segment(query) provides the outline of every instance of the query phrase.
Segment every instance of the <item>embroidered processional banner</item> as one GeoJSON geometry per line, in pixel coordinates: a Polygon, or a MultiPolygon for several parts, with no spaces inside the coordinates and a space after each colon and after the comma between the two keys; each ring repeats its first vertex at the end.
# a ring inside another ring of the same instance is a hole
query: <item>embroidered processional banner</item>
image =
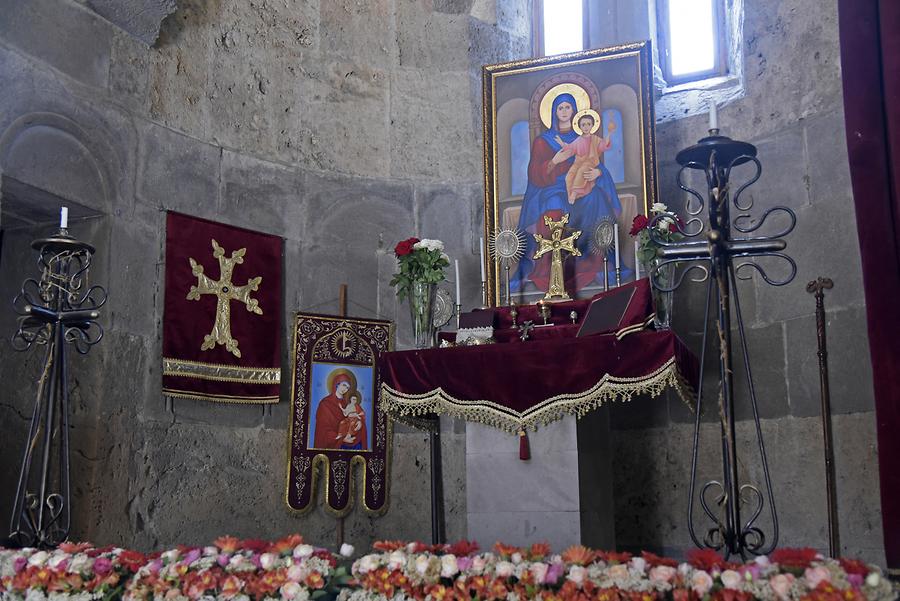
{"type": "Polygon", "coordinates": [[[231,403],[274,403],[278,402],[281,374],[280,363],[282,266],[283,240],[278,237],[170,212],[167,217],[165,284],[165,308],[163,328],[163,393],[170,396],[231,403]]]}
{"type": "Polygon", "coordinates": [[[294,330],[293,376],[286,500],[290,510],[306,512],[315,505],[315,492],[320,464],[325,480],[325,508],[336,515],[344,515],[352,509],[352,465],[359,465],[363,472],[362,500],[366,511],[380,513],[387,508],[388,469],[391,437],[390,422],[378,403],[378,393],[381,383],[378,367],[380,354],[393,349],[393,325],[387,321],[297,313],[294,330]]]}

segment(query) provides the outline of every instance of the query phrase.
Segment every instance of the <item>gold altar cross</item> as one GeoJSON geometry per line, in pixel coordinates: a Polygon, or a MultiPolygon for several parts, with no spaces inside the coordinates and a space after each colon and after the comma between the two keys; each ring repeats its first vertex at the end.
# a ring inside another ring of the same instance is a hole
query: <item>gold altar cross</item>
{"type": "Polygon", "coordinates": [[[550,230],[550,239],[546,239],[538,233],[533,234],[534,238],[540,245],[532,259],[536,260],[548,252],[552,252],[549,286],[543,300],[571,300],[565,289],[563,270],[563,264],[562,251],[570,252],[574,256],[581,256],[581,252],[573,245],[582,232],[576,231],[566,238],[562,238],[564,228],[567,223],[570,215],[566,214],[558,221],[554,221],[548,216],[544,216],[544,223],[550,230]]]}
{"type": "Polygon", "coordinates": [[[260,315],[264,313],[259,306],[258,300],[250,298],[250,293],[258,290],[262,277],[251,278],[244,286],[235,286],[231,281],[234,265],[243,263],[243,258],[246,253],[246,247],[233,251],[230,258],[225,258],[225,250],[212,238],[213,256],[218,259],[220,268],[220,277],[218,281],[213,280],[204,274],[204,268],[192,258],[189,259],[193,274],[198,278],[198,284],[191,287],[187,296],[187,300],[199,300],[202,294],[213,294],[217,296],[216,318],[211,333],[205,336],[201,347],[204,351],[214,348],[217,344],[222,345],[237,358],[242,357],[238,346],[238,341],[232,337],[230,329],[230,301],[235,300],[245,304],[247,311],[260,315]]]}

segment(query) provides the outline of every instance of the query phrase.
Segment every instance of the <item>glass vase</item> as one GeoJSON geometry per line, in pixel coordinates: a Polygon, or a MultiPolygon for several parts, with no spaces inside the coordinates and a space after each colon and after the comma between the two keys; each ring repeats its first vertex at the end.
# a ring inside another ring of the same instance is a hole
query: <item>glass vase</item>
{"type": "Polygon", "coordinates": [[[410,287],[408,298],[415,348],[421,349],[433,347],[434,327],[432,312],[437,284],[421,282],[413,282],[410,287]]]}
{"type": "Polygon", "coordinates": [[[661,260],[655,259],[650,263],[648,272],[650,279],[655,315],[653,324],[656,330],[667,330],[671,328],[671,319],[673,307],[673,292],[659,289],[662,288],[667,289],[671,288],[674,282],[674,273],[675,263],[660,265],[661,260]]]}

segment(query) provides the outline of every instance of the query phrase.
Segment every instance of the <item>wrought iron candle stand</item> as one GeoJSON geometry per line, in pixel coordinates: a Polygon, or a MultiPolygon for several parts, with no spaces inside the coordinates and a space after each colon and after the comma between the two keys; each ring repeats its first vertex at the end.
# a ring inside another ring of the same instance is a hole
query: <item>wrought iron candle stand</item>
{"type": "Polygon", "coordinates": [[[39,280],[31,278],[25,280],[13,306],[19,315],[17,331],[12,340],[14,350],[25,351],[36,345],[46,346],[42,372],[37,384],[37,393],[20,471],[10,524],[10,540],[18,545],[45,548],[54,547],[66,539],[71,525],[71,498],[69,452],[69,404],[67,346],[71,344],[78,353],[85,354],[103,337],[103,330],[96,321],[107,298],[107,291],[101,286],[89,286],[88,278],[94,247],[71,236],[66,229],[61,228],[52,237],[35,240],[31,245],[38,253],[39,280]]]}
{"type": "Polygon", "coordinates": [[[702,485],[697,496],[697,467],[703,392],[702,373],[698,384],[691,462],[688,529],[695,545],[723,552],[726,558],[737,554],[746,559],[749,554],[767,554],[778,544],[778,523],[759,415],[737,285],[737,279],[748,279],[747,270],[754,269],[768,285],[781,286],[792,281],[796,274],[796,262],[783,252],[787,245],[781,238],[789,234],[796,226],[796,215],[790,208],[780,206],[767,209],[754,221],[751,216],[752,200],[742,201],[741,193],[760,178],[762,167],[754,145],[718,135],[718,130],[710,130],[710,135],[678,153],[676,159],[681,166],[677,176],[678,186],[689,194],[687,204],[688,221],[680,225],[674,214],[657,215],[651,222],[650,235],[659,246],[660,263],[651,271],[651,281],[657,289],[668,293],[677,289],[691,270],[701,272],[690,281],[707,283],[700,365],[704,365],[710,322],[710,302],[714,299],[716,306],[716,335],[719,342],[719,404],[721,428],[722,481],[712,480],[702,485]],[[741,484],[736,440],[732,340],[732,327],[736,321],[740,355],[747,378],[758,449],[766,490],[765,497],[758,487],[750,483],[741,484]],[[773,279],[756,260],[761,258],[785,261],[789,272],[786,277],[773,279]],[[774,213],[786,216],[789,225],[773,235],[754,235],[774,213]],[[685,239],[676,242],[666,242],[655,226],[663,219],[671,219],[685,239]],[[733,168],[748,163],[755,166],[755,173],[732,193],[731,174],[733,168]],[[697,534],[694,523],[695,494],[712,525],[701,539],[697,534]],[[707,188],[705,195],[685,184],[682,177],[689,169],[704,172],[707,188]],[[768,540],[757,520],[767,505],[772,524],[771,536],[768,540]],[[670,284],[665,284],[659,272],[671,264],[677,271],[670,284]],[[707,209],[708,223],[705,227],[701,214],[707,209]]]}

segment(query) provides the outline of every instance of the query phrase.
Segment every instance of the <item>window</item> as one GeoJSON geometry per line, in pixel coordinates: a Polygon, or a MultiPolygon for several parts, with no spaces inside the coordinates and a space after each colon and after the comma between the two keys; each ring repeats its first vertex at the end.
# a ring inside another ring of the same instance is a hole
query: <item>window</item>
{"type": "Polygon", "coordinates": [[[664,78],[669,86],[727,74],[726,46],[723,42],[725,23],[724,0],[656,0],[660,64],[664,78]]]}
{"type": "Polygon", "coordinates": [[[534,14],[534,28],[533,35],[535,56],[548,56],[584,50],[588,45],[588,33],[587,20],[589,0],[534,0],[533,6],[534,14]]]}

